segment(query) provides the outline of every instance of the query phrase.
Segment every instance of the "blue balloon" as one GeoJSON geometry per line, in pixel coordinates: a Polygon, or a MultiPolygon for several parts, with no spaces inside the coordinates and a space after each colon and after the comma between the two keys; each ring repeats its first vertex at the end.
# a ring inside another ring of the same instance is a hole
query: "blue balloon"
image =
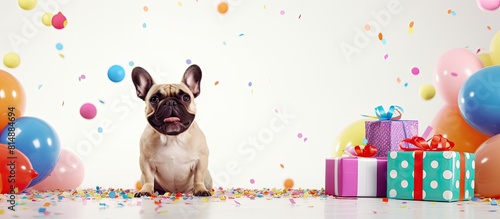
{"type": "Polygon", "coordinates": [[[58,136],[54,129],[46,122],[38,118],[32,117],[20,117],[14,121],[13,125],[7,125],[0,134],[0,143],[7,144],[15,144],[16,149],[22,152],[30,161],[33,167],[38,173],[38,177],[32,180],[28,187],[28,188],[33,186],[40,182],[50,175],[58,162],[61,151],[60,141],[58,136]]]}
{"type": "Polygon", "coordinates": [[[500,66],[489,66],[478,71],[470,76],[463,84],[459,92],[458,99],[458,103],[461,114],[467,123],[476,130],[488,136],[493,136],[500,133],[500,66]]]}
{"type": "Polygon", "coordinates": [[[115,82],[119,82],[123,80],[125,76],[125,70],[119,65],[112,65],[108,70],[108,77],[111,81],[115,82]]]}

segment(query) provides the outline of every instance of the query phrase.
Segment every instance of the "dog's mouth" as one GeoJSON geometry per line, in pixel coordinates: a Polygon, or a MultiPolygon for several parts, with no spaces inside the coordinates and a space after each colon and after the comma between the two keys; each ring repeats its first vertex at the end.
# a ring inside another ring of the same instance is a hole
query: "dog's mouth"
{"type": "Polygon", "coordinates": [[[176,122],[180,122],[180,118],[176,117],[168,117],[164,119],[163,122],[168,123],[176,122]]]}

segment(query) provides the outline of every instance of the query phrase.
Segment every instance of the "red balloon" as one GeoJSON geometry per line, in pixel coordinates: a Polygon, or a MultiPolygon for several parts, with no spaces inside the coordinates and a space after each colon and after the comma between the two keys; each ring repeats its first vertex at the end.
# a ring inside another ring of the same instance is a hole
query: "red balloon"
{"type": "Polygon", "coordinates": [[[441,134],[451,141],[455,143],[455,145],[452,150],[462,152],[474,153],[479,146],[490,137],[483,134],[476,130],[467,123],[463,118],[457,105],[444,105],[440,110],[435,117],[431,124],[433,128],[433,132],[436,134],[441,134]]]}
{"type": "Polygon", "coordinates": [[[0,184],[1,194],[14,194],[21,193],[31,182],[38,174],[33,168],[30,161],[23,153],[16,149],[10,150],[6,144],[0,144],[0,174],[1,178],[0,184]]]}

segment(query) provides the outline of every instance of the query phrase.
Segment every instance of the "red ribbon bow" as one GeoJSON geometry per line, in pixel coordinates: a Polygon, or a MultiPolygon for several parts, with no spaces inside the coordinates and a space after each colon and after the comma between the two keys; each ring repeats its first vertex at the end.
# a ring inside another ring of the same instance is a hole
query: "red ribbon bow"
{"type": "Polygon", "coordinates": [[[355,150],[353,151],[349,150],[345,150],[351,155],[359,157],[372,157],[377,153],[377,149],[376,147],[369,144],[368,144],[363,147],[362,149],[360,145],[359,145],[352,147],[355,150]]]}
{"type": "Polygon", "coordinates": [[[400,149],[404,151],[446,151],[451,150],[454,146],[454,142],[450,141],[446,138],[444,137],[440,134],[435,134],[431,139],[427,140],[421,137],[417,136],[415,136],[411,138],[407,138],[401,141],[399,144],[400,149]],[[416,146],[418,148],[413,148],[405,147],[404,148],[403,143],[408,143],[416,146]],[[427,142],[430,141],[430,144],[427,142]]]}

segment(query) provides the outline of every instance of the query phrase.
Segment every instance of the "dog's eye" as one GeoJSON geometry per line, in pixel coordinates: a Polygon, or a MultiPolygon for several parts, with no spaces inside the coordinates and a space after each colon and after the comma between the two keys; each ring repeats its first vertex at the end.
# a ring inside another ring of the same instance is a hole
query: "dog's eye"
{"type": "Polygon", "coordinates": [[[158,103],[159,99],[157,96],[154,96],[150,98],[150,102],[155,104],[158,103]]]}
{"type": "Polygon", "coordinates": [[[186,94],[185,95],[184,94],[182,98],[183,100],[184,101],[189,101],[190,100],[190,96],[186,94]]]}

